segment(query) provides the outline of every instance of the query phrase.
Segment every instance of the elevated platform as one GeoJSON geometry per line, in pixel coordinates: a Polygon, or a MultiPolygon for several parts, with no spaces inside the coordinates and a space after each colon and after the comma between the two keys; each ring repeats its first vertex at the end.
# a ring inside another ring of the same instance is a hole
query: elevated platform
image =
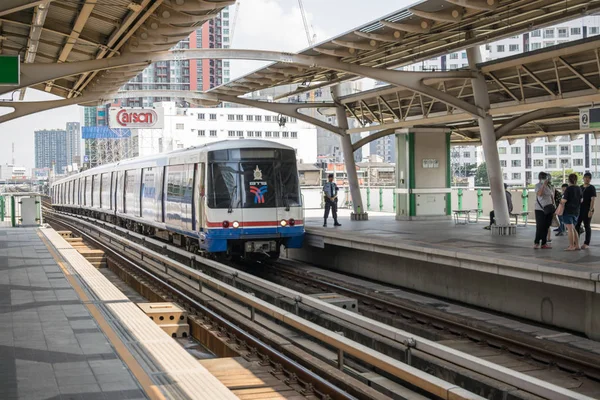
{"type": "Polygon", "coordinates": [[[131,301],[54,230],[47,228],[0,228],[0,310],[2,317],[0,328],[0,391],[2,399],[47,399],[51,398],[88,399],[201,399],[208,398],[233,399],[238,398],[204,367],[152,321],[131,301]]]}
{"type": "Polygon", "coordinates": [[[591,249],[575,252],[562,251],[568,246],[566,237],[553,237],[553,250],[536,250],[532,249],[535,230],[534,225],[519,228],[516,236],[498,237],[483,229],[486,223],[455,225],[452,221],[420,222],[396,221],[392,214],[370,213],[370,221],[350,221],[345,210],[340,211],[341,227],[322,228],[322,210],[307,210],[306,215],[307,238],[304,249],[288,251],[288,257],[312,263],[327,268],[411,289],[583,333],[596,340],[600,340],[600,246],[593,243],[600,243],[600,232],[594,232],[591,249]]]}

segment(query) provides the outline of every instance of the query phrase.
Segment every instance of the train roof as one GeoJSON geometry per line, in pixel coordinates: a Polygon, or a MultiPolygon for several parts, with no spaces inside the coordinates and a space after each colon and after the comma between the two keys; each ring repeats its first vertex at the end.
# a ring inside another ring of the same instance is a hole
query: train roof
{"type": "Polygon", "coordinates": [[[184,149],[179,149],[164,153],[141,157],[127,159],[114,163],[106,164],[83,171],[80,173],[57,180],[54,184],[60,183],[66,180],[70,180],[77,175],[85,176],[97,174],[117,167],[136,164],[142,162],[155,160],[168,159],[173,156],[186,155],[184,154],[199,150],[208,152],[211,151],[226,150],[244,148],[263,148],[265,147],[278,149],[295,150],[289,146],[267,140],[251,139],[231,139],[229,140],[223,140],[196,146],[192,146],[184,149]]]}

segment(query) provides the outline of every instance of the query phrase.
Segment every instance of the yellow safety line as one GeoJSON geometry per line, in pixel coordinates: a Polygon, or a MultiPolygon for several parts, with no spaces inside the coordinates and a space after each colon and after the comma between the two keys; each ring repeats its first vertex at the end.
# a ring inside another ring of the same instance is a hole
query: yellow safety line
{"type": "Polygon", "coordinates": [[[129,368],[151,400],[167,400],[157,386],[152,381],[150,377],[129,351],[121,340],[105,319],[100,311],[95,305],[90,302],[88,297],[77,281],[70,273],[61,260],[61,258],[56,252],[51,244],[38,229],[37,233],[48,249],[53,258],[60,267],[68,280],[82,301],[112,344],[122,360],[129,368]]]}

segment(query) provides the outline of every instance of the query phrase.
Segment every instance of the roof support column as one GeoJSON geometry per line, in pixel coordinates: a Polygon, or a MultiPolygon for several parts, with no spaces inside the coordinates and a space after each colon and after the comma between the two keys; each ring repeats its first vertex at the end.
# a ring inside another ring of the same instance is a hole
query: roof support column
{"type": "MultiPolygon", "coordinates": [[[[365,211],[363,206],[358,177],[354,156],[354,150],[350,136],[347,132],[348,128],[348,122],[345,109],[341,104],[336,105],[336,115],[339,128],[344,132],[340,137],[344,159],[353,206],[353,212],[351,215],[351,220],[368,220],[368,215],[365,211]]],[[[336,85],[332,87],[332,97],[337,104],[337,98],[341,97],[340,85],[336,85]]]]}
{"type": "MultiPolygon", "coordinates": [[[[476,78],[472,78],[472,83],[475,105],[485,111],[485,117],[478,117],[478,124],[480,128],[481,141],[485,159],[490,187],[496,224],[498,228],[493,230],[493,233],[502,234],[510,234],[510,229],[503,229],[510,226],[510,218],[506,199],[502,172],[497,145],[495,131],[492,117],[489,113],[490,103],[484,76],[479,72],[476,78]]],[[[472,70],[476,70],[476,64],[480,62],[481,56],[479,47],[475,46],[467,49],[467,53],[469,65],[472,70]]]]}

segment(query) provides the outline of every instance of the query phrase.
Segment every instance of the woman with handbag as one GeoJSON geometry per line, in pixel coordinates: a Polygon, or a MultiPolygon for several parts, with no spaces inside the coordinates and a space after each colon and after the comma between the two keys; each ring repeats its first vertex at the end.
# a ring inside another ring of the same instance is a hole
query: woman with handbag
{"type": "Polygon", "coordinates": [[[569,251],[580,250],[579,241],[579,235],[575,227],[575,225],[578,219],[582,200],[582,192],[577,183],[578,178],[576,174],[570,174],[568,178],[569,186],[565,191],[561,204],[557,212],[558,215],[563,215],[563,221],[568,231],[569,247],[565,250],[569,251]]]}
{"type": "Polygon", "coordinates": [[[553,191],[550,186],[549,181],[549,176],[544,172],[540,172],[538,176],[539,180],[535,187],[536,195],[535,213],[536,225],[536,234],[534,244],[534,249],[549,249],[553,248],[547,243],[547,235],[552,222],[552,219],[555,211],[553,195],[553,191]]]}

